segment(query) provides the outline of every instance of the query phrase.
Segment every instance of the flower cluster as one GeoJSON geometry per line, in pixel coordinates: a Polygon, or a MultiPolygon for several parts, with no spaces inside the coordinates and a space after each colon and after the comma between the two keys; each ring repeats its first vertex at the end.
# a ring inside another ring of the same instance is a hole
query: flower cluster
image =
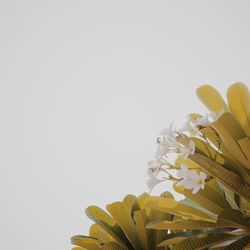
{"type": "Polygon", "coordinates": [[[157,162],[160,162],[166,158],[168,154],[174,153],[179,154],[183,154],[181,155],[187,156],[194,153],[195,147],[194,143],[190,140],[186,145],[183,144],[178,141],[178,138],[181,138],[183,135],[178,130],[174,130],[173,124],[171,124],[169,128],[165,130],[162,131],[156,141],[157,141],[158,146],[155,157],[157,162]]]}
{"type": "Polygon", "coordinates": [[[186,157],[195,153],[195,144],[191,137],[196,137],[204,139],[202,134],[200,131],[210,125],[210,123],[216,121],[224,112],[224,110],[221,110],[218,115],[211,111],[207,116],[202,116],[198,114],[190,114],[187,116],[187,120],[184,125],[181,129],[175,129],[172,123],[168,129],[163,130],[157,138],[156,140],[157,148],[155,156],[155,160],[150,161],[148,164],[148,171],[147,171],[149,178],[147,181],[147,185],[150,191],[158,184],[166,180],[178,181],[178,185],[188,189],[193,189],[192,193],[197,193],[200,188],[204,189],[205,182],[207,175],[203,172],[198,172],[194,170],[188,170],[187,166],[181,166],[181,169],[178,171],[177,176],[175,176],[169,172],[172,170],[177,170],[173,163],[170,162],[169,158],[171,158],[170,155],[178,157],[180,155],[186,157]]]}
{"type": "Polygon", "coordinates": [[[174,129],[173,125],[172,123],[168,129],[162,131],[156,140],[157,146],[157,150],[155,156],[155,160],[150,161],[148,164],[148,176],[150,177],[147,182],[147,186],[149,187],[150,191],[158,184],[163,181],[168,180],[173,180],[175,179],[172,174],[168,171],[175,168],[170,162],[168,158],[170,154],[180,154],[186,157],[190,154],[193,154],[195,150],[195,145],[193,141],[189,140],[185,143],[180,143],[178,140],[183,137],[187,137],[185,135],[174,129]]]}
{"type": "Polygon", "coordinates": [[[182,163],[181,168],[178,172],[177,175],[181,180],[177,182],[177,186],[182,186],[187,189],[193,189],[192,193],[194,194],[198,192],[200,189],[204,189],[205,183],[205,181],[207,177],[207,175],[203,172],[201,171],[198,175],[197,171],[193,170],[189,170],[187,166],[183,164],[182,163]]]}
{"type": "Polygon", "coordinates": [[[224,109],[223,109],[217,114],[212,111],[207,114],[206,116],[202,116],[198,114],[190,114],[187,116],[187,120],[183,127],[180,131],[187,132],[189,132],[190,135],[200,135],[199,131],[204,128],[208,127],[210,124],[210,123],[215,121],[225,113],[224,109]]]}

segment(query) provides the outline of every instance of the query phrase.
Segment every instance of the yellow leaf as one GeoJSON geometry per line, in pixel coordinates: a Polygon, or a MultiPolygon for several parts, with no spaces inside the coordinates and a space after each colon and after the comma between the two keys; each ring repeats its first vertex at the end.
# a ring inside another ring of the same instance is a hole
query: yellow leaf
{"type": "MultiPolygon", "coordinates": [[[[130,250],[130,249],[119,244],[115,242],[110,242],[106,244],[105,244],[102,249],[103,250],[130,250]]],[[[91,250],[93,249],[88,249],[91,250]]]]}
{"type": "Polygon", "coordinates": [[[234,241],[233,242],[228,244],[226,246],[216,247],[212,249],[214,250],[240,250],[240,249],[244,250],[248,250],[250,249],[245,246],[249,245],[250,241],[250,237],[249,235],[247,236],[243,236],[239,238],[238,238],[234,241]]]}
{"type": "Polygon", "coordinates": [[[90,227],[89,234],[92,237],[97,238],[102,241],[105,242],[115,241],[115,239],[105,230],[98,224],[94,224],[90,227]]]}
{"type": "Polygon", "coordinates": [[[106,206],[106,207],[109,212],[119,225],[121,227],[127,238],[136,250],[140,250],[142,249],[137,233],[134,221],[132,220],[131,215],[129,211],[125,205],[121,202],[115,202],[113,203],[106,206]]]}
{"type": "Polygon", "coordinates": [[[239,140],[238,139],[238,144],[239,144],[242,151],[245,155],[246,156],[248,161],[250,162],[250,138],[248,137],[244,137],[246,138],[243,138],[239,140]]]}
{"type": "Polygon", "coordinates": [[[203,104],[209,109],[217,114],[219,114],[221,110],[228,111],[228,108],[226,104],[221,96],[218,91],[211,86],[209,85],[201,85],[196,91],[197,95],[203,104]]]}
{"type": "Polygon", "coordinates": [[[144,208],[144,203],[146,199],[150,196],[148,193],[145,193],[141,194],[141,195],[137,197],[138,202],[141,209],[144,208]]]}
{"type": "Polygon", "coordinates": [[[88,249],[80,247],[75,247],[70,250],[88,250],[88,249]]]}
{"type": "Polygon", "coordinates": [[[135,211],[140,209],[139,204],[137,200],[137,197],[133,195],[129,194],[131,195],[127,195],[123,200],[123,202],[129,211],[132,217],[133,217],[135,211]]]}
{"type": "Polygon", "coordinates": [[[189,220],[184,220],[166,221],[156,222],[152,222],[147,225],[147,228],[151,229],[164,230],[194,230],[214,228],[216,227],[216,224],[211,222],[203,221],[198,221],[187,219],[189,220]]]}
{"type": "Polygon", "coordinates": [[[100,208],[96,206],[91,206],[86,209],[86,213],[88,217],[98,224],[105,230],[117,241],[121,244],[123,244],[127,246],[130,246],[130,243],[126,237],[126,236],[119,225],[116,222],[110,215],[100,208]]]}
{"type": "Polygon", "coordinates": [[[85,236],[84,236],[76,235],[78,236],[73,236],[71,239],[72,244],[88,249],[99,250],[101,249],[100,244],[101,246],[101,242],[98,240],[97,239],[85,236]]]}
{"type": "Polygon", "coordinates": [[[195,220],[201,220],[205,221],[214,222],[214,218],[201,211],[198,210],[184,204],[180,201],[176,201],[172,199],[166,198],[156,197],[152,196],[147,199],[146,204],[148,206],[152,208],[158,209],[158,210],[172,214],[183,217],[183,218],[187,218],[195,220]]]}
{"type": "Polygon", "coordinates": [[[168,239],[167,239],[163,241],[159,244],[158,245],[157,247],[166,247],[170,245],[177,244],[186,238],[187,237],[182,237],[178,236],[180,237],[175,237],[168,239]]]}
{"type": "Polygon", "coordinates": [[[218,151],[219,150],[216,150],[207,142],[203,140],[193,137],[189,138],[195,143],[195,151],[199,153],[201,153],[212,159],[221,164],[224,162],[224,158],[222,157],[218,151]]]}
{"type": "Polygon", "coordinates": [[[175,166],[177,169],[180,168],[181,164],[187,165],[189,169],[195,169],[200,170],[200,166],[190,159],[182,155],[178,156],[178,157],[175,162],[175,166]]]}
{"type": "Polygon", "coordinates": [[[197,238],[196,236],[185,239],[180,242],[173,247],[173,250],[181,250],[185,249],[186,250],[203,249],[207,249],[212,246],[221,242],[232,239],[236,238],[236,236],[224,233],[208,233],[210,234],[199,235],[197,238]]]}
{"type": "Polygon", "coordinates": [[[249,91],[247,87],[247,86],[242,83],[235,83],[229,87],[227,92],[228,104],[230,109],[235,115],[241,124],[245,129],[245,130],[249,136],[250,134],[250,98],[249,91]]]}
{"type": "Polygon", "coordinates": [[[222,152],[223,155],[227,155],[228,158],[232,158],[232,157],[229,152],[225,146],[224,142],[222,141],[221,140],[218,134],[212,127],[208,126],[208,127],[201,129],[200,131],[205,138],[211,143],[212,143],[217,150],[218,151],[222,152]]]}
{"type": "Polygon", "coordinates": [[[250,217],[246,214],[236,209],[225,209],[219,216],[217,221],[217,225],[220,227],[230,227],[238,229],[242,229],[248,231],[250,230],[250,217]]]}
{"type": "Polygon", "coordinates": [[[238,143],[237,142],[238,140],[246,137],[246,134],[242,131],[240,126],[237,123],[237,122],[230,113],[225,113],[216,121],[211,124],[211,128],[212,127],[216,130],[228,151],[229,151],[231,155],[243,165],[250,169],[250,165],[246,157],[242,151],[238,143]]]}
{"type": "MultiPolygon", "coordinates": [[[[149,212],[149,214],[148,216],[150,221],[160,220],[158,221],[167,220],[172,220],[174,216],[165,211],[159,210],[159,209],[148,206],[147,207],[147,203],[148,199],[145,201],[145,205],[149,212]]],[[[166,234],[166,232],[165,231],[157,230],[151,230],[150,239],[150,243],[149,241],[150,247],[150,249],[154,249],[155,246],[161,242],[164,238],[166,234]]],[[[169,194],[170,193],[166,192],[162,194],[161,195],[161,199],[164,199],[169,198],[169,194]]],[[[171,198],[171,195],[170,196],[171,198]]]]}
{"type": "Polygon", "coordinates": [[[147,217],[146,212],[145,210],[139,210],[134,213],[134,219],[136,226],[137,233],[139,237],[141,244],[143,248],[143,250],[150,250],[149,245],[150,247],[150,242],[147,242],[153,239],[151,239],[150,230],[146,229],[146,226],[149,222],[149,218],[147,217]]]}
{"type": "Polygon", "coordinates": [[[195,162],[200,165],[201,168],[208,172],[219,180],[226,186],[234,192],[244,197],[245,199],[250,200],[250,186],[238,175],[232,172],[227,170],[223,167],[214,161],[200,154],[195,153],[194,155],[190,155],[189,158],[195,162]]]}
{"type": "Polygon", "coordinates": [[[176,191],[182,194],[186,197],[187,197],[194,202],[198,204],[202,207],[206,209],[211,213],[213,213],[217,215],[222,212],[224,208],[230,208],[230,205],[221,193],[212,188],[206,183],[205,188],[204,190],[200,189],[198,193],[194,194],[193,195],[191,190],[185,189],[183,187],[179,187],[175,185],[174,186],[175,191],[176,191]]]}

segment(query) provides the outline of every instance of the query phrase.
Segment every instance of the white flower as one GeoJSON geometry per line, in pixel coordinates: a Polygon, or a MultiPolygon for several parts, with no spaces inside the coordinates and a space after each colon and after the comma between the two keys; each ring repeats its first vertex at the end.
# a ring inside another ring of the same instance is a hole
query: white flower
{"type": "Polygon", "coordinates": [[[155,161],[151,161],[147,163],[147,176],[151,178],[151,177],[156,176],[161,172],[161,164],[155,161]]]}
{"type": "Polygon", "coordinates": [[[189,170],[187,166],[183,164],[182,163],[181,168],[177,174],[177,175],[181,180],[175,185],[180,186],[182,186],[187,189],[193,189],[192,193],[194,194],[198,192],[200,189],[204,189],[205,183],[207,176],[204,172],[200,172],[199,174],[194,170],[189,170]]]}
{"type": "Polygon", "coordinates": [[[205,179],[206,181],[207,176],[204,172],[200,172],[199,174],[195,171],[191,171],[193,172],[192,175],[193,185],[194,185],[192,193],[195,194],[201,189],[204,189],[205,183],[205,179]]]}
{"type": "Polygon", "coordinates": [[[158,145],[155,157],[158,162],[162,159],[162,157],[168,154],[169,153],[174,152],[177,150],[175,149],[179,147],[179,143],[176,140],[176,134],[174,131],[173,124],[171,123],[169,128],[165,130],[163,130],[157,138],[157,143],[158,145]]]}
{"type": "Polygon", "coordinates": [[[147,173],[151,176],[150,177],[147,181],[146,183],[149,189],[149,192],[151,192],[155,186],[159,184],[160,182],[165,181],[156,177],[158,176],[156,175],[151,172],[151,175],[150,172],[147,173]]]}
{"type": "Polygon", "coordinates": [[[202,116],[197,118],[197,119],[193,121],[194,126],[197,128],[202,127],[200,128],[205,127],[209,126],[210,122],[209,120],[209,116],[207,114],[206,116],[202,116]]]}
{"type": "Polygon", "coordinates": [[[181,129],[178,130],[179,133],[185,132],[189,132],[191,135],[195,133],[196,133],[197,129],[193,124],[193,121],[192,123],[191,118],[189,114],[187,117],[187,120],[184,124],[181,129]]]}
{"type": "Polygon", "coordinates": [[[188,167],[184,164],[179,165],[181,166],[181,169],[178,171],[177,176],[182,179],[189,177],[188,176],[189,171],[188,167]]]}
{"type": "Polygon", "coordinates": [[[224,109],[223,109],[217,114],[212,111],[208,113],[208,114],[204,116],[200,116],[197,114],[194,115],[196,116],[192,116],[192,114],[191,114],[187,116],[187,120],[184,125],[179,131],[180,132],[188,132],[192,135],[193,134],[195,134],[201,129],[209,126],[211,122],[217,121],[220,116],[224,113],[224,109]]]}
{"type": "Polygon", "coordinates": [[[159,144],[158,143],[157,148],[155,155],[155,158],[157,162],[160,162],[163,156],[167,154],[168,153],[168,149],[169,147],[163,144],[159,144]]]}
{"type": "Polygon", "coordinates": [[[160,136],[164,136],[162,137],[167,138],[170,140],[172,139],[174,140],[176,136],[176,134],[174,130],[174,124],[173,122],[171,123],[170,124],[169,128],[165,129],[161,131],[160,136]]]}
{"type": "Polygon", "coordinates": [[[163,157],[170,153],[177,153],[182,154],[187,157],[189,154],[193,154],[195,149],[195,145],[193,141],[189,141],[187,145],[184,145],[178,142],[176,139],[179,135],[179,132],[175,132],[173,128],[173,124],[171,124],[169,128],[165,130],[163,130],[157,139],[157,143],[158,145],[157,150],[155,156],[157,162],[160,162],[163,157]]]}
{"type": "Polygon", "coordinates": [[[201,127],[205,127],[209,126],[210,123],[215,121],[219,119],[224,113],[224,109],[221,110],[217,115],[215,112],[211,111],[206,116],[202,116],[198,118],[194,121],[194,125],[198,127],[200,126],[201,127]]]}
{"type": "Polygon", "coordinates": [[[158,162],[154,160],[152,160],[148,162],[147,165],[148,169],[157,169],[161,167],[161,164],[158,162]]]}
{"type": "Polygon", "coordinates": [[[190,175],[191,173],[191,172],[186,165],[182,164],[181,165],[181,169],[178,171],[177,176],[181,179],[177,184],[177,186],[183,186],[188,189],[192,189],[193,187],[193,182],[190,175]]]}
{"type": "Polygon", "coordinates": [[[147,175],[149,178],[146,183],[149,189],[149,192],[151,192],[155,186],[159,184],[161,182],[165,180],[158,177],[158,176],[161,172],[161,164],[155,161],[151,161],[146,165],[148,165],[147,174],[147,175]]]}
{"type": "Polygon", "coordinates": [[[184,157],[188,157],[189,154],[193,155],[195,152],[195,144],[191,139],[186,146],[180,148],[180,152],[184,157]]]}

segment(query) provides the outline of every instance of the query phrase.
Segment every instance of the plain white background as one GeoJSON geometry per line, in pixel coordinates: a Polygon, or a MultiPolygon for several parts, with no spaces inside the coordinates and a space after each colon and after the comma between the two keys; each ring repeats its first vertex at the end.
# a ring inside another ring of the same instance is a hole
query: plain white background
{"type": "MultiPolygon", "coordinates": [[[[250,28],[249,1],[216,0],[202,1],[132,1],[36,0],[0,0],[0,184],[0,227],[1,249],[9,250],[20,249],[33,250],[56,249],[70,249],[69,236],[87,233],[90,222],[84,214],[84,209],[92,203],[103,207],[107,203],[122,199],[125,194],[130,193],[139,194],[146,191],[145,163],[153,158],[155,149],[155,138],[162,129],[168,126],[171,121],[181,124],[189,112],[207,112],[195,96],[195,88],[206,82],[212,84],[225,93],[227,85],[237,81],[250,82],[250,28]]],[[[165,189],[170,190],[170,183],[165,183],[160,187],[156,188],[153,193],[158,194],[165,189]]]]}

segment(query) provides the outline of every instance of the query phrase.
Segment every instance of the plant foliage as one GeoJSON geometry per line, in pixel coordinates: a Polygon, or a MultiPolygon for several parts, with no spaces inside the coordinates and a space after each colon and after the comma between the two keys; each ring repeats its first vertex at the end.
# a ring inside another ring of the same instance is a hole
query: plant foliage
{"type": "MultiPolygon", "coordinates": [[[[227,105],[217,90],[207,84],[197,88],[197,94],[199,98],[206,107],[217,115],[217,119],[204,126],[198,126],[200,136],[190,134],[177,139],[186,148],[191,139],[195,144],[195,151],[185,156],[179,155],[171,168],[179,169],[183,164],[191,170],[203,171],[208,176],[204,187],[195,192],[183,185],[178,185],[178,181],[171,176],[170,180],[174,180],[174,190],[183,195],[186,199],[177,202],[172,195],[167,192],[160,196],[151,196],[146,193],[138,197],[131,195],[126,196],[122,202],[117,202],[107,205],[107,212],[95,206],[87,208],[87,215],[95,222],[90,229],[89,236],[72,236],[72,243],[77,246],[73,250],[81,250],[85,249],[94,250],[100,249],[119,250],[145,250],[164,249],[183,250],[206,249],[227,249],[231,250],[250,249],[250,97],[248,88],[243,83],[235,83],[228,88],[227,95],[227,105]]],[[[200,116],[194,114],[190,116],[194,121],[200,116]]],[[[179,151],[184,149],[178,146],[179,151]]]]}

